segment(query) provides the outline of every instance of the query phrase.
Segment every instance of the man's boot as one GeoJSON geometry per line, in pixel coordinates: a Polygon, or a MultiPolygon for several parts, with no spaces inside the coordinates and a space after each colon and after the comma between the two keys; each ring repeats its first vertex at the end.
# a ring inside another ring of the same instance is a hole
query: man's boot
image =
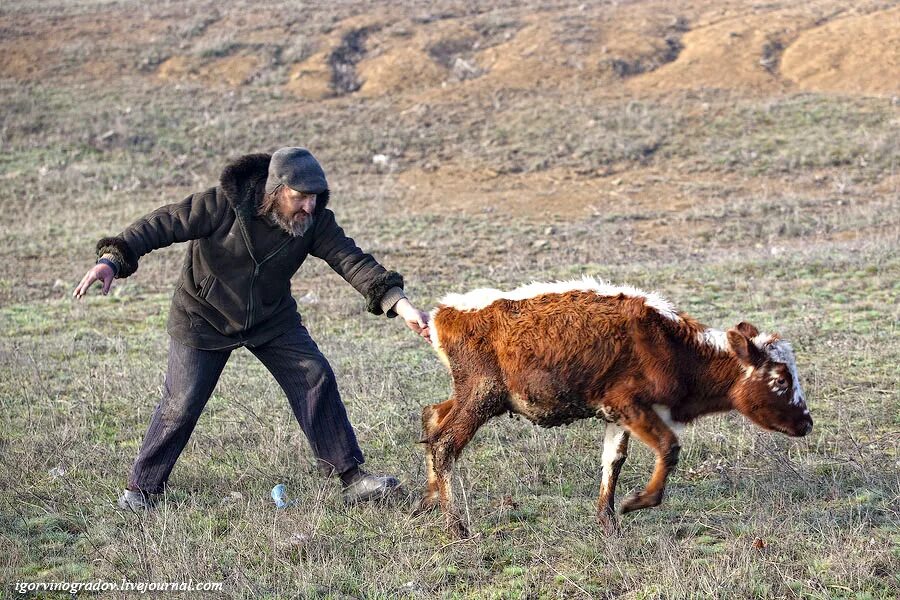
{"type": "Polygon", "coordinates": [[[117,502],[119,507],[123,510],[129,510],[135,512],[147,511],[153,508],[158,501],[161,494],[150,494],[139,491],[125,489],[119,497],[117,502]]]}
{"type": "Polygon", "coordinates": [[[355,468],[341,474],[341,480],[344,486],[343,491],[343,499],[346,504],[353,504],[366,501],[384,501],[400,489],[400,483],[398,479],[392,476],[382,476],[370,474],[359,468],[355,468]]]}

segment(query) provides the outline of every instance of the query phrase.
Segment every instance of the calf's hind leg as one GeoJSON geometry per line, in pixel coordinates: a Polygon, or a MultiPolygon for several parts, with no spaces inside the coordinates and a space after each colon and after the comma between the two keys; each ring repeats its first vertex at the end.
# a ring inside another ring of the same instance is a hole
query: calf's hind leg
{"type": "Polygon", "coordinates": [[[629,439],[629,433],[622,427],[614,423],[607,423],[604,436],[604,443],[602,457],[602,477],[597,504],[597,516],[598,524],[608,533],[614,533],[617,528],[614,503],[615,490],[619,474],[626,459],[629,439]]]}

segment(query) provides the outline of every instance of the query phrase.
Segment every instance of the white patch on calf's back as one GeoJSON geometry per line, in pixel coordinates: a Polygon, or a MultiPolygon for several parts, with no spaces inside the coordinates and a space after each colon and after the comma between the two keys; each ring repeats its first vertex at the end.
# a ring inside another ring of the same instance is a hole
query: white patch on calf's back
{"type": "Polygon", "coordinates": [[[680,320],[674,305],[665,298],[654,292],[647,292],[627,285],[615,286],[607,282],[599,281],[592,277],[585,276],[579,280],[548,282],[534,282],[509,291],[503,291],[492,288],[483,288],[460,294],[448,294],[439,303],[462,311],[482,309],[494,302],[503,299],[516,301],[528,299],[547,294],[561,294],[572,291],[592,292],[605,297],[614,297],[620,294],[634,298],[643,298],[645,305],[657,311],[661,316],[674,321],[680,320]]]}
{"type": "Polygon", "coordinates": [[[495,301],[503,297],[503,291],[493,288],[479,288],[466,293],[452,293],[445,296],[440,300],[440,304],[453,307],[459,310],[475,310],[483,308],[495,301]]]}
{"type": "Polygon", "coordinates": [[[708,346],[722,352],[725,352],[729,350],[729,346],[726,332],[710,328],[708,328],[698,333],[698,340],[700,344],[708,346]]]}

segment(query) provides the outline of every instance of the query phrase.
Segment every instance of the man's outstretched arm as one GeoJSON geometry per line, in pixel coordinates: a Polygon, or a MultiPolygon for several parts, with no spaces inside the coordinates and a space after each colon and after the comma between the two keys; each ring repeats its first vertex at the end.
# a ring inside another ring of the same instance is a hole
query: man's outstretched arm
{"type": "Polygon", "coordinates": [[[111,287],[113,278],[126,278],[137,270],[140,257],[154,250],[179,242],[202,238],[211,234],[221,222],[227,208],[227,200],[219,197],[214,188],[204,192],[190,195],[180,202],[163,206],[134,222],[117,236],[104,238],[97,243],[96,250],[99,263],[89,270],[73,292],[74,297],[81,298],[95,281],[103,281],[102,294],[107,294],[111,287]]]}
{"type": "Polygon", "coordinates": [[[376,315],[384,313],[390,318],[400,315],[412,330],[428,339],[427,314],[415,308],[408,300],[403,291],[403,277],[398,273],[387,270],[381,265],[370,254],[363,252],[336,222],[332,211],[326,208],[318,218],[313,232],[314,238],[310,254],[326,261],[332,268],[366,298],[368,311],[376,315]]]}

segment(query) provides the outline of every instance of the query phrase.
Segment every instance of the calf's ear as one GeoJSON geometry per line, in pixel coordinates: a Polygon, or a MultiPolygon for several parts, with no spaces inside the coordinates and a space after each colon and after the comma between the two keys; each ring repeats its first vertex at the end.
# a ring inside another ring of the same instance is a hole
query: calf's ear
{"type": "Polygon", "coordinates": [[[737,328],[727,331],[727,337],[729,345],[732,350],[737,357],[743,364],[754,367],[761,366],[765,361],[765,356],[759,348],[757,348],[750,338],[737,328]]]}
{"type": "Polygon", "coordinates": [[[747,322],[741,322],[735,326],[735,329],[745,336],[751,339],[759,335],[759,330],[753,325],[747,322]]]}

